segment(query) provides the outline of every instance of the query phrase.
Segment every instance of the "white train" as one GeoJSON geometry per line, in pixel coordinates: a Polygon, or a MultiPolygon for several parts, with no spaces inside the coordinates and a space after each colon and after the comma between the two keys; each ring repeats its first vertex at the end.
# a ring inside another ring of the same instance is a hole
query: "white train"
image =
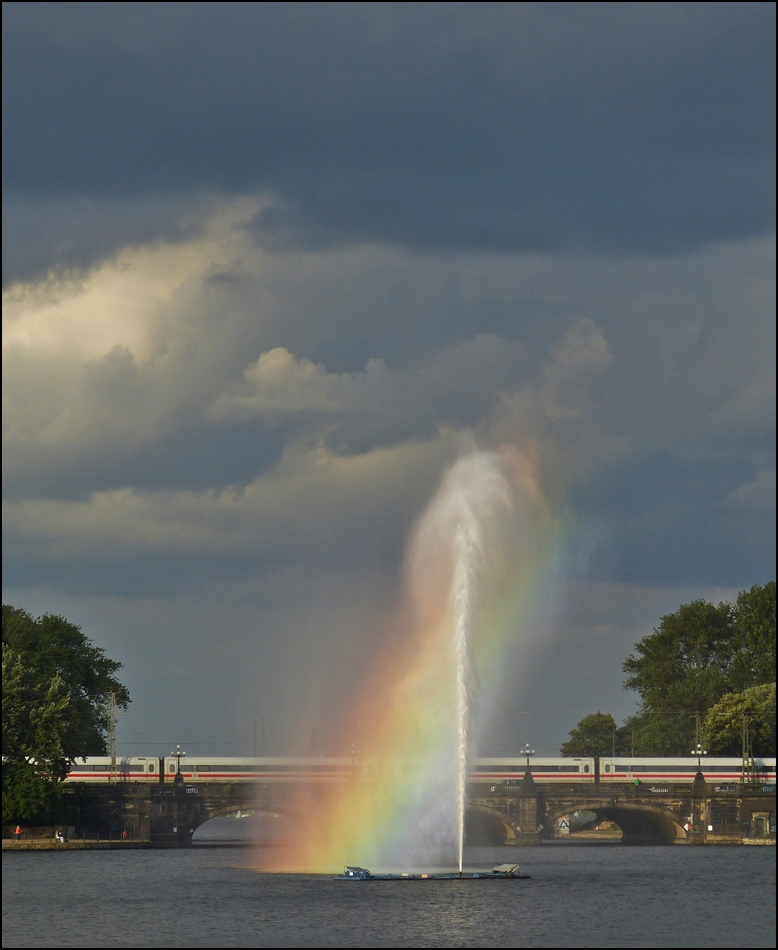
{"type": "MultiPolygon", "coordinates": [[[[200,782],[325,783],[343,781],[357,773],[381,778],[380,763],[366,759],[347,757],[273,757],[251,758],[193,756],[181,758],[181,776],[187,784],[200,782]]],[[[617,756],[613,757],[550,758],[531,757],[530,770],[537,784],[585,782],[611,784],[642,782],[652,785],[693,782],[698,769],[697,758],[639,758],[617,756]]],[[[154,783],[172,783],[178,773],[177,757],[117,757],[113,771],[110,757],[100,756],[77,761],[70,769],[65,783],[108,783],[112,781],[154,783]]],[[[776,758],[755,758],[745,774],[741,758],[706,758],[700,764],[707,783],[719,785],[747,781],[775,783],[776,758]]],[[[479,758],[472,767],[470,783],[494,786],[520,784],[527,767],[525,758],[516,758],[479,758]]]]}
{"type": "Polygon", "coordinates": [[[120,781],[158,783],[162,782],[161,761],[158,757],[117,757],[113,767],[111,756],[91,756],[84,758],[80,758],[71,765],[64,783],[109,783],[114,777],[120,781]]]}
{"type": "MultiPolygon", "coordinates": [[[[181,759],[180,768],[183,779],[187,782],[239,782],[246,781],[270,783],[303,781],[314,782],[330,782],[344,779],[353,774],[355,768],[360,768],[362,763],[349,757],[274,757],[252,758],[188,756],[181,759]]],[[[174,781],[178,770],[177,758],[173,756],[162,759],[165,783],[174,781]]]]}
{"type": "MultiPolygon", "coordinates": [[[[682,783],[693,782],[698,771],[702,771],[707,783],[717,785],[739,783],[745,774],[742,758],[720,758],[705,756],[698,761],[698,757],[670,758],[620,757],[599,757],[599,783],[627,783],[644,782],[653,784],[682,783]]],[[[746,781],[774,783],[776,775],[776,759],[759,757],[751,760],[745,772],[746,781]]]]}
{"type": "MultiPolygon", "coordinates": [[[[534,780],[539,784],[581,782],[595,783],[596,761],[595,757],[557,758],[531,757],[529,767],[534,780]]],[[[478,758],[475,763],[470,775],[470,783],[515,783],[521,781],[527,769],[527,758],[478,758]]]]}
{"type": "MultiPolygon", "coordinates": [[[[181,776],[186,783],[207,782],[329,782],[347,779],[356,773],[380,777],[382,773],[380,762],[350,757],[278,757],[248,758],[230,757],[188,756],[180,761],[181,776]]],[[[169,783],[175,780],[179,767],[177,757],[171,756],[160,759],[149,757],[117,757],[113,773],[110,757],[102,756],[78,760],[69,771],[66,782],[108,783],[113,779],[124,782],[169,783]]],[[[531,758],[530,768],[538,783],[595,781],[595,758],[531,758]]],[[[483,758],[476,761],[470,776],[470,782],[494,785],[498,783],[521,781],[526,770],[526,760],[517,758],[483,758]]]]}
{"type": "MultiPolygon", "coordinates": [[[[383,765],[377,760],[347,757],[337,758],[230,758],[188,757],[181,760],[181,774],[186,782],[207,781],[260,781],[265,782],[312,781],[330,781],[347,779],[356,773],[381,778],[383,765]]],[[[594,781],[595,758],[532,758],[531,771],[538,781],[548,782],[594,781]]],[[[470,782],[493,784],[514,780],[521,780],[526,770],[526,760],[514,758],[484,758],[477,760],[470,775],[470,782]]],[[[166,757],[163,764],[165,782],[172,781],[177,773],[178,765],[176,757],[166,757]]]]}

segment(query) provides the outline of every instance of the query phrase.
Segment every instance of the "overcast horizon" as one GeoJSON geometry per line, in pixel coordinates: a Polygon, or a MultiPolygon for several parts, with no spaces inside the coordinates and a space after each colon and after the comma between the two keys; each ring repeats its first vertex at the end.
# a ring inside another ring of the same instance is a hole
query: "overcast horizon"
{"type": "Polygon", "coordinates": [[[622,686],[621,662],[665,614],[696,598],[734,601],[739,591],[775,579],[775,6],[767,3],[348,3],[8,3],[3,4],[3,221],[4,601],[34,614],[61,613],[119,662],[133,701],[117,727],[119,754],[167,754],[177,744],[201,754],[252,754],[256,723],[268,755],[306,748],[337,755],[349,702],[380,658],[385,625],[399,598],[406,540],[449,469],[468,447],[494,451],[506,443],[537,458],[545,488],[570,528],[565,567],[546,621],[509,673],[481,753],[515,755],[524,744],[552,756],[582,716],[600,710],[623,720],[636,706],[622,686]]]}

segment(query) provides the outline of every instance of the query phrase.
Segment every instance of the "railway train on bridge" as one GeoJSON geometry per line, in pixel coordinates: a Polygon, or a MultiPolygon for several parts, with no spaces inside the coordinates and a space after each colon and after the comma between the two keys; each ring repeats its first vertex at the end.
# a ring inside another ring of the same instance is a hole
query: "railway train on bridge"
{"type": "MultiPolygon", "coordinates": [[[[706,757],[698,764],[698,757],[678,758],[612,757],[550,758],[534,757],[530,760],[529,769],[536,784],[592,783],[607,784],[642,783],[661,785],[693,782],[698,771],[702,771],[707,784],[722,785],[742,782],[775,783],[776,758],[754,758],[744,767],[743,759],[706,757]]],[[[382,774],[381,762],[359,757],[253,757],[249,758],[190,756],[180,761],[180,777],[186,784],[247,782],[262,783],[329,783],[347,780],[356,774],[380,779],[382,774]]],[[[145,756],[123,757],[93,756],[76,761],[69,771],[64,783],[109,783],[113,781],[165,784],[174,782],[179,772],[179,761],[176,756],[160,757],[145,756]]],[[[470,785],[508,786],[520,785],[527,770],[526,758],[479,758],[471,765],[470,785]]]]}

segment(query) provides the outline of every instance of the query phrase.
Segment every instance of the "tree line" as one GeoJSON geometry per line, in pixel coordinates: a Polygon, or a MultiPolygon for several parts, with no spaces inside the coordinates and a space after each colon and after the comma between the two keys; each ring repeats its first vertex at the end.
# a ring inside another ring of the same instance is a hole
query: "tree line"
{"type": "Polygon", "coordinates": [[[723,756],[776,756],[776,593],[774,581],[742,591],[734,604],[723,602],[716,605],[701,599],[680,606],[676,612],[662,617],[653,632],[639,641],[621,666],[626,676],[623,687],[639,694],[638,711],[619,726],[610,713],[596,712],[581,719],[559,751],[566,756],[596,755],[687,756],[699,743],[707,753],[723,756]]]}

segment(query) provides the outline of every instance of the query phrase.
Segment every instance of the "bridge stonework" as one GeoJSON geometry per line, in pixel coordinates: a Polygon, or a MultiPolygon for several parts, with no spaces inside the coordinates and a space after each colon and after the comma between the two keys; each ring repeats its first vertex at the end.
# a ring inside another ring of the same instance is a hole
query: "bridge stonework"
{"type": "Polygon", "coordinates": [[[553,837],[556,821],[577,811],[592,811],[598,819],[612,821],[622,830],[622,844],[692,844],[739,843],[743,840],[775,840],[775,787],[763,785],[708,786],[704,783],[656,785],[635,784],[617,785],[607,784],[535,785],[531,792],[525,780],[521,788],[497,786],[484,793],[471,796],[471,808],[509,816],[515,823],[513,838],[506,836],[505,843],[530,844],[553,837]]]}
{"type": "MultiPolygon", "coordinates": [[[[576,811],[589,811],[620,826],[623,844],[687,844],[738,843],[745,839],[775,839],[775,787],[762,785],[706,786],[704,782],[667,786],[586,784],[544,785],[525,780],[516,786],[502,784],[482,789],[471,787],[468,805],[468,819],[489,827],[494,841],[519,846],[536,845],[553,836],[555,821],[576,811]]],[[[314,787],[306,797],[306,816],[300,812],[301,795],[291,795],[287,785],[256,783],[204,783],[150,786],[129,783],[110,786],[83,786],[70,790],[82,824],[103,834],[144,839],[159,847],[189,847],[194,830],[211,818],[249,808],[303,821],[322,799],[314,787]]]]}

